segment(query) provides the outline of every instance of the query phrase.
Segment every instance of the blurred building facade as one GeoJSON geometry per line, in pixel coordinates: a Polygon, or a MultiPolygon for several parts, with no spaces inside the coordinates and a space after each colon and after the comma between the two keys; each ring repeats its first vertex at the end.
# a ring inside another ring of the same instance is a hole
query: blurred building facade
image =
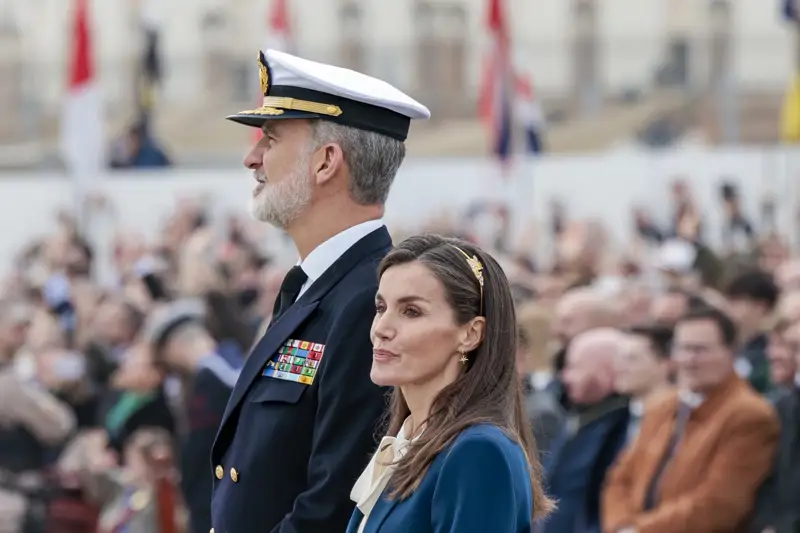
{"type": "MultiPolygon", "coordinates": [[[[662,86],[676,86],[694,95],[710,91],[721,137],[738,137],[742,96],[773,97],[782,93],[791,75],[794,55],[793,35],[780,18],[777,4],[760,0],[507,0],[508,18],[513,35],[514,58],[520,70],[531,77],[538,94],[559,116],[590,117],[602,111],[610,100],[643,99],[662,86]]],[[[322,10],[320,0],[288,0],[294,52],[307,57],[348,66],[382,77],[417,96],[431,107],[437,121],[474,119],[476,98],[486,45],[485,0],[326,0],[322,10]]],[[[166,75],[159,105],[166,120],[176,123],[253,104],[255,97],[254,51],[265,44],[270,0],[164,0],[153,4],[162,26],[163,57],[166,75]]],[[[71,2],[63,0],[0,0],[0,101],[9,120],[0,133],[0,142],[47,136],[58,111],[65,82],[69,43],[71,2]]],[[[133,103],[136,66],[143,45],[139,19],[144,0],[91,1],[99,73],[112,125],[128,121],[133,103]]]]}

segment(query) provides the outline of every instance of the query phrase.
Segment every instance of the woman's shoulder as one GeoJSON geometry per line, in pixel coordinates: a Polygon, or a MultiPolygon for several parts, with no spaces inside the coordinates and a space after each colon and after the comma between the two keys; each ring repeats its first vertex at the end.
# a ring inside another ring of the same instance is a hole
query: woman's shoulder
{"type": "MultiPolygon", "coordinates": [[[[458,435],[449,448],[440,456],[433,483],[435,497],[448,501],[452,499],[475,501],[477,506],[483,505],[487,496],[487,490],[493,494],[492,499],[505,499],[507,504],[520,509],[529,507],[532,500],[532,490],[528,464],[523,448],[514,438],[501,428],[490,424],[479,424],[465,429],[458,435]]],[[[530,517],[529,511],[523,511],[523,515],[530,517]]]]}
{"type": "Polygon", "coordinates": [[[492,424],[485,423],[471,426],[463,430],[456,438],[445,454],[445,461],[460,460],[478,461],[484,463],[504,463],[510,466],[523,466],[527,463],[522,446],[509,435],[504,429],[492,424]]]}

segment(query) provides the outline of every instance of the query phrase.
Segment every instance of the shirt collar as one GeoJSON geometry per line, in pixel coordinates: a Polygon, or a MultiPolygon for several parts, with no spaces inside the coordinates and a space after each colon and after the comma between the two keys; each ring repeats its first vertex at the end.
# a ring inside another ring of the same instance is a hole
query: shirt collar
{"type": "Polygon", "coordinates": [[[408,416],[404,421],[400,428],[396,437],[397,441],[413,442],[419,439],[424,431],[424,429],[420,432],[416,436],[409,440],[406,434],[406,426],[411,424],[411,416],[408,416]]]}
{"type": "Polygon", "coordinates": [[[795,376],[794,382],[796,387],[800,388],[800,372],[798,372],[795,376]]]}
{"type": "Polygon", "coordinates": [[[644,413],[644,405],[642,400],[636,399],[632,399],[629,404],[629,411],[632,417],[637,418],[641,418],[644,413]]]}
{"type": "Polygon", "coordinates": [[[331,266],[349,249],[365,236],[384,226],[384,222],[379,219],[360,223],[345,230],[332,237],[318,246],[299,264],[308,277],[308,279],[301,290],[301,294],[331,266]]]}
{"type": "Polygon", "coordinates": [[[703,403],[705,399],[704,395],[684,389],[679,389],[678,394],[680,401],[684,403],[693,409],[697,408],[703,403]]]}
{"type": "Polygon", "coordinates": [[[548,385],[552,382],[553,377],[551,372],[536,371],[530,374],[529,377],[529,381],[530,385],[534,391],[542,391],[546,389],[548,385]]]}

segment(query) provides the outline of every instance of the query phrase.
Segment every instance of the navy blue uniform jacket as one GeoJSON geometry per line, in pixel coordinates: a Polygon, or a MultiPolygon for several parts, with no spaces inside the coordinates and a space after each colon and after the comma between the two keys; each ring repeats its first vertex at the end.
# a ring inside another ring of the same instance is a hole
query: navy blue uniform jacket
{"type": "MultiPolygon", "coordinates": [[[[405,501],[388,500],[385,492],[375,504],[365,527],[364,533],[531,533],[532,491],[527,463],[521,446],[511,440],[498,427],[484,424],[470,427],[462,432],[451,446],[437,456],[416,491],[405,501]]],[[[357,533],[363,514],[356,508],[345,533],[357,533]]]]}
{"type": "Polygon", "coordinates": [[[231,396],[212,450],[212,469],[214,484],[212,503],[212,525],[215,533],[332,533],[344,530],[354,506],[349,497],[351,488],[377,446],[378,422],[386,406],[386,391],[371,382],[372,349],[369,334],[375,311],[374,300],[377,289],[377,265],[391,248],[391,239],[384,226],[360,239],[332,265],[271,325],[246,362],[231,396]],[[311,385],[262,375],[269,361],[277,365],[288,340],[304,346],[324,345],[311,385]]]}

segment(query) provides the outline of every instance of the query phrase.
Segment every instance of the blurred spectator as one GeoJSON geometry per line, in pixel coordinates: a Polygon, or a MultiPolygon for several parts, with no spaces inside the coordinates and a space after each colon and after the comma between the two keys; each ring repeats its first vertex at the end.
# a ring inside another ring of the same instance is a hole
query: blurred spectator
{"type": "Polygon", "coordinates": [[[629,444],[638,434],[641,421],[647,408],[670,388],[671,369],[670,357],[672,330],[657,326],[637,326],[629,330],[629,341],[616,362],[616,389],[618,393],[630,397],[629,409],[630,415],[626,440],[629,444]]]}
{"type": "Polygon", "coordinates": [[[620,306],[620,327],[629,327],[649,323],[649,314],[653,299],[652,292],[642,283],[630,281],[625,281],[619,298],[620,306]]]}
{"type": "Polygon", "coordinates": [[[625,444],[629,415],[627,399],[615,394],[615,361],[625,348],[627,339],[620,331],[609,328],[597,328],[581,333],[573,339],[568,348],[563,376],[564,384],[573,406],[544,463],[548,494],[558,501],[558,507],[541,527],[543,533],[559,533],[567,531],[598,531],[600,526],[600,493],[605,474],[625,444]]]}
{"type": "Polygon", "coordinates": [[[92,322],[89,326],[90,338],[85,348],[86,354],[89,361],[89,371],[94,381],[105,390],[108,386],[109,380],[120,364],[123,356],[134,343],[144,321],[144,315],[140,309],[127,299],[117,296],[112,296],[105,299],[95,311],[92,322]]]}
{"type": "Polygon", "coordinates": [[[11,300],[0,300],[0,361],[4,365],[13,361],[16,354],[23,347],[31,321],[32,308],[23,301],[11,300]]]}
{"type": "Polygon", "coordinates": [[[687,312],[690,306],[690,294],[681,289],[673,288],[658,296],[653,299],[650,311],[650,318],[653,323],[666,328],[673,328],[681,317],[687,312]]]}
{"type": "Polygon", "coordinates": [[[655,266],[662,274],[666,287],[670,289],[678,288],[691,289],[697,282],[695,278],[695,267],[697,259],[697,248],[689,241],[682,239],[671,239],[664,242],[658,250],[655,262],[655,266]]]}
{"type": "Polygon", "coordinates": [[[102,452],[90,458],[87,483],[91,488],[92,498],[103,506],[99,522],[99,532],[119,531],[148,533],[163,530],[159,515],[165,511],[161,508],[165,502],[159,500],[158,479],[169,471],[171,452],[171,444],[170,435],[162,430],[140,429],[135,432],[125,446],[123,467],[117,467],[113,456],[102,452]]]}
{"type": "MultiPolygon", "coordinates": [[[[170,511],[169,501],[161,494],[160,480],[169,477],[171,469],[171,438],[164,430],[143,428],[137,430],[124,446],[122,462],[108,447],[107,436],[102,431],[87,432],[74,441],[59,463],[59,469],[63,472],[72,472],[79,478],[84,488],[87,500],[100,508],[97,519],[97,532],[101,533],[122,531],[132,533],[147,533],[164,531],[160,522],[161,517],[170,511]]],[[[177,509],[171,508],[173,515],[177,509]]]]}
{"type": "MultiPolygon", "coordinates": [[[[796,533],[800,528],[800,504],[797,499],[800,489],[800,441],[798,437],[798,413],[800,413],[800,381],[796,377],[780,394],[775,403],[782,429],[777,453],[770,477],[761,488],[754,515],[752,531],[759,533],[796,533]]],[[[783,332],[785,342],[788,344],[796,365],[800,364],[800,326],[796,323],[783,332]]]]}
{"type": "Polygon", "coordinates": [[[788,260],[780,265],[776,271],[776,281],[780,289],[786,293],[794,291],[800,290],[800,259],[796,258],[788,260]]]}
{"type": "Polygon", "coordinates": [[[138,343],[125,352],[121,365],[112,376],[112,388],[100,411],[100,422],[108,434],[110,447],[120,456],[126,443],[137,430],[143,428],[163,428],[171,434],[175,434],[176,424],[164,388],[165,375],[155,364],[150,346],[144,343],[138,343]]]}
{"type": "Polygon", "coordinates": [[[554,351],[551,328],[552,312],[537,303],[529,303],[520,309],[518,319],[518,338],[517,361],[518,370],[523,380],[523,390],[525,397],[525,409],[532,426],[536,444],[541,456],[550,449],[553,439],[557,436],[563,421],[563,411],[551,388],[554,376],[553,359],[554,351]]]}
{"type": "Polygon", "coordinates": [[[616,325],[619,317],[613,305],[598,292],[589,288],[580,288],[569,291],[561,298],[556,307],[555,314],[554,332],[558,339],[563,345],[567,345],[572,338],[581,333],[590,329],[616,325]]]}
{"type": "Polygon", "coordinates": [[[790,291],[782,293],[777,305],[775,312],[780,316],[791,322],[795,322],[800,320],[800,291],[790,291]]]}
{"type": "Polygon", "coordinates": [[[148,134],[146,126],[142,124],[136,124],[128,129],[125,133],[116,143],[112,150],[110,161],[110,167],[123,169],[130,168],[157,168],[170,166],[171,162],[161,147],[148,134]]]}
{"type": "Polygon", "coordinates": [[[12,533],[22,533],[32,527],[43,528],[46,513],[45,488],[45,470],[50,462],[50,452],[66,440],[75,427],[75,419],[69,408],[48,391],[41,384],[21,379],[15,371],[15,359],[25,337],[26,312],[13,301],[0,301],[0,508],[2,516],[2,530],[12,533]]]}
{"type": "Polygon", "coordinates": [[[664,241],[666,237],[663,231],[655,223],[646,209],[640,208],[633,209],[634,227],[639,237],[649,244],[660,244],[664,241]]]}
{"type": "Polygon", "coordinates": [[[233,366],[230,360],[219,353],[219,345],[203,325],[206,311],[201,301],[179,300],[169,304],[155,313],[147,327],[146,335],[159,368],[181,379],[186,417],[186,426],[182,431],[180,448],[181,490],[189,512],[189,533],[206,533],[211,527],[211,509],[212,477],[207,474],[211,450],[231,392],[239,374],[239,366],[233,366]]]}
{"type": "Polygon", "coordinates": [[[677,178],[671,183],[672,207],[672,229],[673,235],[681,237],[691,241],[696,241],[700,239],[702,231],[701,225],[702,221],[700,213],[700,209],[692,194],[690,187],[685,178],[677,178]]]}
{"type": "Polygon", "coordinates": [[[205,307],[205,327],[216,342],[216,351],[221,356],[234,368],[241,368],[244,362],[246,352],[252,344],[255,331],[247,324],[240,300],[234,296],[228,296],[219,291],[211,291],[206,294],[204,299],[205,307]]]}
{"type": "Polygon", "coordinates": [[[769,365],[766,353],[767,343],[767,336],[765,332],[766,322],[770,316],[778,300],[779,290],[769,274],[759,271],[748,271],[731,280],[725,291],[729,304],[729,310],[738,330],[738,354],[736,362],[737,373],[742,377],[749,380],[752,386],[761,393],[767,393],[771,387],[769,365]]]}
{"type": "Polygon", "coordinates": [[[746,254],[754,248],[756,236],[755,230],[743,211],[738,186],[731,182],[723,182],[720,187],[720,193],[725,221],[725,225],[723,229],[723,248],[727,254],[746,254]]]}
{"type": "Polygon", "coordinates": [[[782,265],[791,263],[789,256],[790,252],[783,238],[779,235],[774,234],[765,236],[758,245],[757,253],[758,267],[766,272],[776,275],[780,287],[784,290],[790,290],[790,287],[784,286],[780,279],[780,272],[783,268],[782,265]]]}
{"type": "Polygon", "coordinates": [[[261,287],[260,296],[256,305],[258,311],[258,315],[261,319],[255,338],[259,339],[263,334],[272,318],[273,308],[280,290],[281,284],[286,274],[286,270],[275,267],[268,267],[261,273],[260,285],[261,287]]]}
{"type": "Polygon", "coordinates": [[[756,394],[734,371],[734,352],[737,336],[735,325],[726,315],[713,308],[692,311],[680,320],[675,331],[673,353],[677,375],[678,390],[648,410],[643,420],[639,436],[608,475],[603,496],[603,531],[652,533],[680,531],[708,531],[737,533],[746,529],[748,519],[753,510],[757,489],[769,472],[777,445],[779,430],[778,422],[768,402],[756,394]]]}
{"type": "MultiPolygon", "coordinates": [[[[556,372],[560,373],[564,365],[566,354],[570,341],[577,335],[585,331],[595,328],[617,326],[619,321],[618,313],[609,299],[597,291],[587,287],[583,287],[570,290],[563,295],[556,304],[553,328],[554,334],[560,345],[559,350],[555,353],[554,365],[556,372]]],[[[553,385],[555,393],[560,395],[562,403],[568,408],[569,398],[562,389],[560,382],[555,382],[553,385]]]]}
{"type": "Polygon", "coordinates": [[[792,323],[784,318],[778,317],[770,328],[768,334],[768,343],[766,353],[769,363],[770,379],[775,388],[769,396],[773,398],[781,396],[785,390],[792,388],[797,370],[793,347],[788,335],[792,323]]]}

